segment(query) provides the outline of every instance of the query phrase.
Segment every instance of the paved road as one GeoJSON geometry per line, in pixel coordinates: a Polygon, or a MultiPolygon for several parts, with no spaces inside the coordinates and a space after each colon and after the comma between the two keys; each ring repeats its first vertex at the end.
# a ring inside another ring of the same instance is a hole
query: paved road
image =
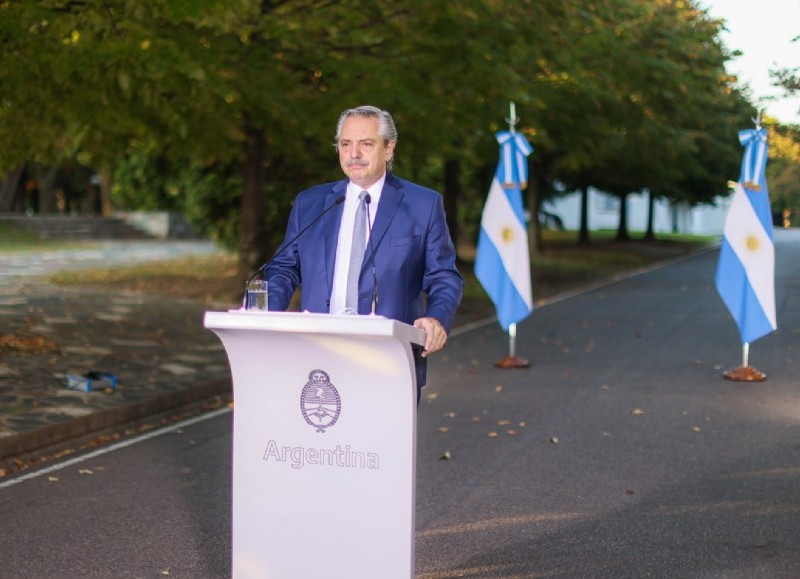
{"type": "MultiPolygon", "coordinates": [[[[800,384],[798,369],[800,231],[778,231],[777,292],[779,330],[752,345],[749,361],[769,376],[763,384],[724,381],[721,373],[741,362],[741,347],[735,326],[712,285],[717,254],[710,252],[547,305],[521,325],[517,348],[533,362],[528,370],[497,370],[492,363],[507,352],[506,338],[493,322],[455,335],[444,352],[432,359],[430,382],[420,407],[417,502],[417,577],[423,579],[458,577],[671,578],[795,578],[800,576],[800,384]]],[[[16,484],[0,483],[0,517],[8,523],[0,536],[3,577],[225,577],[229,566],[230,414],[223,412],[211,418],[16,484]]]]}
{"type": "Polygon", "coordinates": [[[418,485],[417,553],[419,577],[705,577],[709,578],[800,577],[800,381],[798,370],[798,332],[800,317],[800,231],[779,232],[777,291],[779,330],[751,345],[750,363],[770,375],[763,384],[724,381],[722,372],[742,362],[737,329],[713,288],[717,253],[712,252],[545,307],[520,326],[520,351],[533,359],[530,371],[498,371],[488,364],[506,353],[501,334],[492,326],[455,338],[448,362],[434,367],[435,400],[421,410],[418,485]],[[437,460],[448,450],[452,460],[437,460]]]}

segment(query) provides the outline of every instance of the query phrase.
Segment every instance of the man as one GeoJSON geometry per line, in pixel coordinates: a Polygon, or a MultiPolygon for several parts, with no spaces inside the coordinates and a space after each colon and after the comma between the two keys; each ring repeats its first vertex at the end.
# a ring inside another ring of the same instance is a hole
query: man
{"type": "Polygon", "coordinates": [[[463,280],[455,265],[455,250],[447,228],[441,196],[434,191],[401,179],[390,173],[397,137],[394,121],[388,112],[369,105],[344,111],[339,118],[335,144],[346,180],[311,187],[297,196],[290,214],[285,239],[289,241],[328,209],[325,215],[272,260],[263,274],[269,285],[269,306],[271,310],[286,310],[296,288],[302,284],[301,307],[302,311],[368,314],[375,308],[375,313],[410,324],[425,331],[426,337],[423,349],[414,348],[418,388],[426,381],[426,357],[444,348],[463,290],[463,280]],[[348,277],[351,268],[352,291],[348,297],[348,277]],[[357,250],[351,261],[351,250],[355,244],[357,250]]]}

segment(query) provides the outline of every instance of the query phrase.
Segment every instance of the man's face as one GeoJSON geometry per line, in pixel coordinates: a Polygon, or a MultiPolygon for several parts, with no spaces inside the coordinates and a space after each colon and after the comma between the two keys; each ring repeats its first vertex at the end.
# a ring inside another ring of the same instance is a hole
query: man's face
{"type": "Polygon", "coordinates": [[[338,144],[340,163],[343,171],[353,183],[364,189],[375,183],[386,172],[386,165],[392,156],[395,144],[393,140],[386,145],[378,133],[379,122],[377,118],[371,117],[354,116],[345,120],[342,127],[338,144]]]}

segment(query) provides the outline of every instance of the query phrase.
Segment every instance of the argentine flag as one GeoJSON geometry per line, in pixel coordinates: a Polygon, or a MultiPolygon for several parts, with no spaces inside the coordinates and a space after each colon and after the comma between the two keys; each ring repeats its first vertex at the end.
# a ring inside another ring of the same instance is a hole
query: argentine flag
{"type": "Polygon", "coordinates": [[[474,268],[475,275],[495,305],[499,324],[507,332],[509,326],[526,318],[533,308],[528,240],[520,187],[525,186],[527,179],[527,156],[533,151],[526,139],[518,133],[505,131],[496,134],[501,147],[501,158],[494,176],[483,212],[474,268]]]}
{"type": "Polygon", "coordinates": [[[765,129],[760,129],[740,131],[739,138],[745,149],[741,173],[726,219],[716,278],[717,290],[738,326],[743,344],[748,344],[777,329],[774,287],[774,267],[775,259],[771,212],[765,175],[767,155],[767,138],[765,129]]]}

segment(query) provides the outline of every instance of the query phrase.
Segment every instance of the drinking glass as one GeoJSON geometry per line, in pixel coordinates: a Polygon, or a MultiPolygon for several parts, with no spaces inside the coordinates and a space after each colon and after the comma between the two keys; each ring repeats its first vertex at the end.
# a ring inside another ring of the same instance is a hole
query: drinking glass
{"type": "Polygon", "coordinates": [[[246,310],[267,311],[268,309],[268,282],[265,280],[251,280],[248,284],[246,292],[246,310]]]}

